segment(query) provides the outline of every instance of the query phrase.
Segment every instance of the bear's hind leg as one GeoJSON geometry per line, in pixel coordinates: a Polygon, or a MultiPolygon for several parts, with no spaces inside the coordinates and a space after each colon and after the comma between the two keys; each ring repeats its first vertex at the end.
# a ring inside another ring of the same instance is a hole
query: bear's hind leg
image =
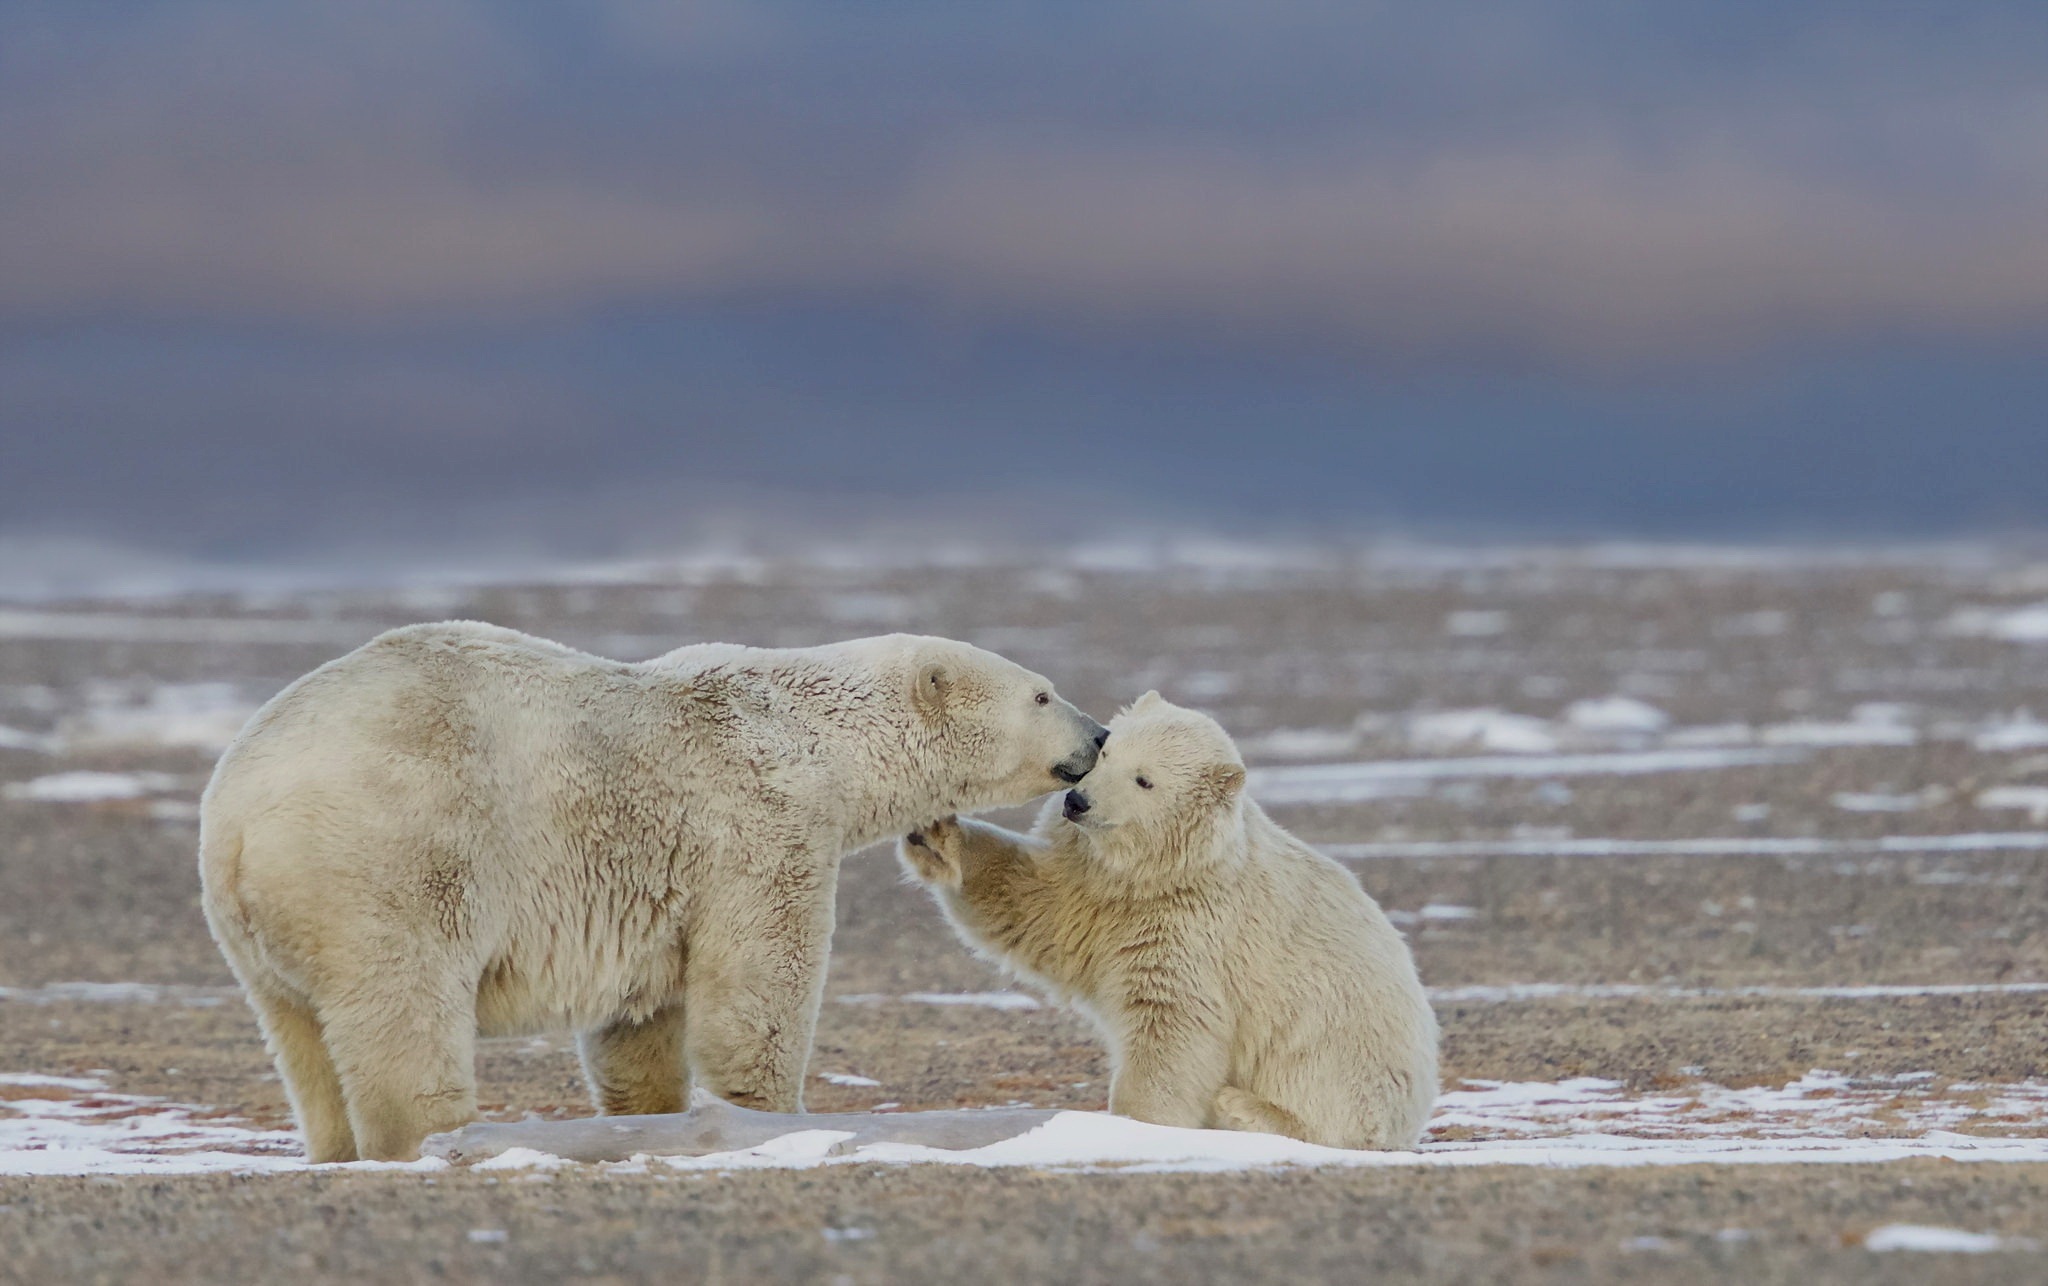
{"type": "Polygon", "coordinates": [[[315,1013],[304,1002],[265,988],[252,987],[248,994],[299,1125],[309,1162],[322,1163],[357,1160],[356,1141],[350,1126],[340,1078],[325,1046],[323,1031],[315,1013]]]}
{"type": "Polygon", "coordinates": [[[680,998],[658,1010],[643,1022],[620,1021],[582,1033],[578,1039],[582,1063],[594,1105],[605,1116],[672,1113],[686,1110],[690,1084],[683,1057],[683,1005],[680,998]]]}
{"type": "Polygon", "coordinates": [[[1225,1086],[1216,1095],[1213,1106],[1216,1128],[1281,1135],[1303,1141],[1314,1141],[1307,1125],[1292,1113],[1266,1099],[1234,1086],[1225,1086]]]}
{"type": "Polygon", "coordinates": [[[429,1134],[456,1128],[476,1118],[474,1051],[476,1028],[474,986],[436,979],[386,962],[375,977],[361,979],[347,991],[347,1004],[322,1007],[328,1048],[340,1076],[358,1152],[364,1160],[410,1160],[418,1158],[420,1145],[429,1134]]]}

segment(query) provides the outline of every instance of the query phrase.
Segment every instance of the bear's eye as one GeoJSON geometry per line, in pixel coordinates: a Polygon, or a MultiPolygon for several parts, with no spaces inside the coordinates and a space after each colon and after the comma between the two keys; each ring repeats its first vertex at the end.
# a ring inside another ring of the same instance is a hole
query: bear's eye
{"type": "Polygon", "coordinates": [[[1037,704],[1043,706],[1049,704],[1050,700],[1049,693],[1041,691],[1036,694],[1034,699],[1037,704]]]}
{"type": "Polygon", "coordinates": [[[1136,784],[1142,789],[1149,790],[1153,788],[1153,783],[1143,775],[1135,777],[1136,784]]]}

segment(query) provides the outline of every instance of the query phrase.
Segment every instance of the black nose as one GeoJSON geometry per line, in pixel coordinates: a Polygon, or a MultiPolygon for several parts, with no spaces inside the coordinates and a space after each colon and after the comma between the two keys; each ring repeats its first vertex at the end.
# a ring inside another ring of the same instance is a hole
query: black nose
{"type": "Polygon", "coordinates": [[[1065,797],[1063,807],[1063,814],[1069,819],[1074,819],[1088,812],[1090,808],[1090,804],[1084,795],[1078,790],[1068,791],[1065,797]]]}
{"type": "Polygon", "coordinates": [[[1110,737],[1110,731],[1106,728],[1099,728],[1094,737],[1094,744],[1098,749],[1102,747],[1110,737]]]}

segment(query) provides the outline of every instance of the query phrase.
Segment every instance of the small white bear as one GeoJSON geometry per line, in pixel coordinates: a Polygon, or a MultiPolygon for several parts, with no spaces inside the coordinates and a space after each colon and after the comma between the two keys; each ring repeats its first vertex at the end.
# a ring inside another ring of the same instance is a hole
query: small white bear
{"type": "Polygon", "coordinates": [[[1438,1027],[1404,941],[1350,873],[1293,837],[1244,794],[1245,767],[1229,736],[1213,719],[1148,693],[1114,719],[1098,763],[1079,787],[1049,802],[1029,836],[970,819],[945,818],[905,837],[898,850],[906,869],[925,883],[962,938],[986,956],[1091,1017],[1112,1051],[1111,1111],[1159,1124],[1271,1132],[1325,1145],[1358,1149],[1406,1149],[1419,1141],[1438,1091],[1438,1027]]]}

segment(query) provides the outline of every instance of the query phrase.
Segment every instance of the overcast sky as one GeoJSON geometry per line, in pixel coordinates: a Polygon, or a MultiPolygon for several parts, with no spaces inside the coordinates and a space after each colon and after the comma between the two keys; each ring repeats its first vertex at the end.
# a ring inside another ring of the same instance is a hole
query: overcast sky
{"type": "Polygon", "coordinates": [[[1880,4],[1872,0],[1134,3],[544,3],[12,2],[0,7],[0,533],[67,532],[240,557],[360,540],[432,543],[497,532],[598,551],[667,539],[718,509],[1025,521],[1080,527],[1126,511],[1245,530],[1357,528],[1563,535],[1925,535],[2042,525],[2048,498],[2048,7],[2035,3],[1880,4]]]}

